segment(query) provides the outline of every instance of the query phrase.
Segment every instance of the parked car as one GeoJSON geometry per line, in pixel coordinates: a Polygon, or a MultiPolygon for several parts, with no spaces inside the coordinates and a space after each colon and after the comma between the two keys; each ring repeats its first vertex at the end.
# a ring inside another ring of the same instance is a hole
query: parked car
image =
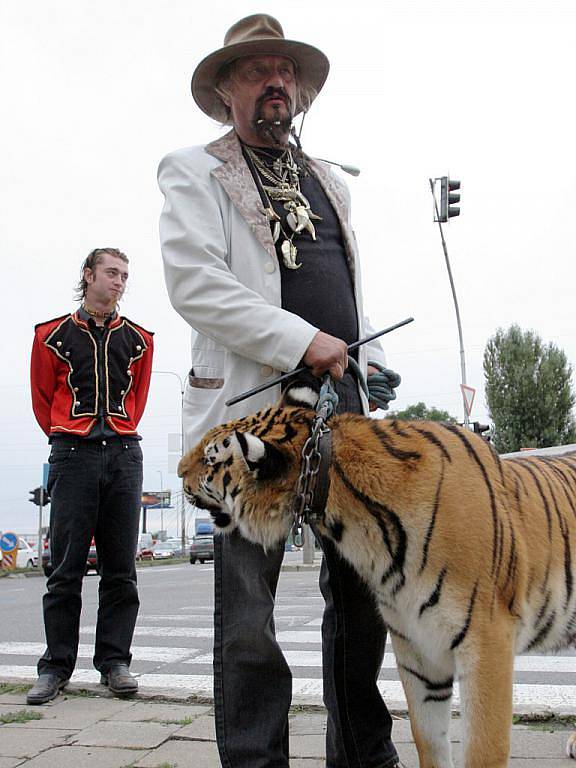
{"type": "Polygon", "coordinates": [[[154,559],[162,559],[179,558],[183,556],[183,552],[181,542],[178,540],[170,540],[163,542],[157,542],[152,549],[154,559]]]}
{"type": "MultiPolygon", "coordinates": [[[[53,570],[51,559],[50,537],[48,530],[44,542],[42,554],[42,566],[45,576],[48,577],[52,574],[53,570]]],[[[94,538],[92,538],[88,554],[85,572],[87,575],[91,569],[93,570],[99,575],[99,570],[98,557],[94,538]]]]}
{"type": "Polygon", "coordinates": [[[141,533],[139,537],[136,553],[136,561],[145,560],[149,560],[153,559],[153,550],[154,542],[151,534],[145,533],[141,533]]]}
{"type": "Polygon", "coordinates": [[[16,561],[16,568],[30,568],[38,566],[38,558],[37,549],[33,548],[26,540],[19,536],[18,541],[18,547],[16,561]]]}
{"type": "Polygon", "coordinates": [[[190,563],[194,565],[198,559],[201,564],[208,560],[214,560],[214,545],[213,534],[204,534],[198,533],[192,537],[189,552],[190,563]]]}

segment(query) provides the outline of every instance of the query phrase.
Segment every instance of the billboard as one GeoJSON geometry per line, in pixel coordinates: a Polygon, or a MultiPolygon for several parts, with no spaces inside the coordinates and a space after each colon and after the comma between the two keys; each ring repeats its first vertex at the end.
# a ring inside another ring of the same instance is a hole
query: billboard
{"type": "Polygon", "coordinates": [[[141,506],[150,509],[163,508],[167,508],[171,506],[171,490],[167,490],[163,491],[153,491],[155,492],[142,491],[141,506]]]}

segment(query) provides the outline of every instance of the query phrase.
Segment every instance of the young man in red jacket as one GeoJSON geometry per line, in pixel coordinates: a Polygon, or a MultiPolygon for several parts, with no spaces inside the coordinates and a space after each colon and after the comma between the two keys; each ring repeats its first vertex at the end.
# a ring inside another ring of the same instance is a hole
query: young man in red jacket
{"type": "Polygon", "coordinates": [[[82,581],[91,540],[95,537],[100,571],[99,603],[93,664],[101,672],[101,682],[117,695],[135,694],[138,683],[129,671],[131,643],[139,605],[135,566],[142,484],[142,455],[137,427],[144,410],[149,387],[153,352],[153,334],[118,314],[117,305],[124,292],[128,276],[128,258],[116,248],[103,248],[92,251],[84,262],[78,292],[82,305],[77,311],[36,326],[31,361],[31,391],[35,417],[51,443],[48,491],[51,498],[50,535],[53,573],[48,580],[43,605],[47,649],[38,664],[38,680],[27,696],[27,704],[42,704],[54,698],[70,679],[76,663],[79,635],[82,581]]]}

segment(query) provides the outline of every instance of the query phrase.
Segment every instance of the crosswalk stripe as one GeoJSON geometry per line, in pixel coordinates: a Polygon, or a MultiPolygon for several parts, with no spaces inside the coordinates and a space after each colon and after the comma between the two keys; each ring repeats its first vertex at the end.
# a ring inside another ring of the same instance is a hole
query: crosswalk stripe
{"type": "MultiPolygon", "coordinates": [[[[550,672],[576,675],[576,656],[566,657],[528,656],[518,656],[515,661],[515,671],[519,673],[524,672],[550,672]]],[[[294,650],[284,650],[283,653],[290,667],[322,667],[322,651],[294,650]]],[[[212,652],[191,657],[183,663],[192,665],[207,664],[212,664],[212,652]]],[[[381,669],[397,669],[396,660],[393,653],[385,653],[381,669]]]]}
{"type": "MultiPolygon", "coordinates": [[[[151,647],[134,645],[131,649],[134,661],[149,661],[171,663],[181,661],[200,652],[200,649],[190,648],[164,647],[151,647]]],[[[0,643],[0,655],[29,655],[37,657],[41,656],[47,647],[42,643],[7,642],[0,643]]],[[[92,658],[94,654],[94,645],[78,644],[78,658],[92,658]]]]}
{"type": "MultiPolygon", "coordinates": [[[[135,636],[177,637],[206,638],[213,638],[213,627],[166,627],[144,626],[136,626],[134,633],[135,636]]],[[[95,626],[85,626],[80,628],[80,634],[95,634],[95,626]]]]}
{"type": "MultiPolygon", "coordinates": [[[[547,707],[562,711],[573,711],[576,707],[576,687],[568,685],[563,686],[540,684],[515,685],[513,699],[515,708],[546,704],[547,707]]],[[[136,675],[142,688],[186,690],[190,694],[212,696],[212,675],[145,674],[136,675]]],[[[311,703],[320,702],[322,697],[322,680],[311,678],[293,678],[293,697],[295,704],[299,700],[311,703]]],[[[380,680],[377,685],[390,709],[405,708],[406,704],[401,682],[393,680],[380,680]]],[[[0,677],[5,678],[32,680],[36,679],[36,666],[0,665],[0,677]]],[[[72,683],[98,683],[100,678],[97,670],[76,669],[72,677],[72,683]]],[[[458,685],[455,685],[453,704],[458,707],[460,701],[458,685]]]]}

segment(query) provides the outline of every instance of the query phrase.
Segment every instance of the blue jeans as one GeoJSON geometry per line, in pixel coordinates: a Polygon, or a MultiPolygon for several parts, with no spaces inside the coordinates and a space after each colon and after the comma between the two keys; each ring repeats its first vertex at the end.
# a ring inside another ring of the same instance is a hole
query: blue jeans
{"type": "MultiPolygon", "coordinates": [[[[214,685],[216,735],[223,768],[288,768],[289,762],[288,716],[291,700],[291,672],[276,640],[273,613],[276,590],[284,552],[284,547],[265,553],[262,547],[250,543],[235,532],[230,535],[215,537],[215,604],[214,685]]],[[[326,768],[390,768],[397,764],[397,754],[391,740],[391,718],[376,685],[386,643],[386,630],[369,591],[353,570],[339,555],[330,541],[319,539],[324,553],[320,576],[320,587],[326,602],[322,630],[324,702],[328,712],[326,747],[326,768]]],[[[349,386],[339,385],[340,410],[360,411],[360,405],[355,384],[349,386]]]]}
{"type": "Polygon", "coordinates": [[[43,600],[43,609],[47,648],[38,663],[38,673],[53,673],[67,680],[74,670],[78,650],[82,584],[91,538],[95,538],[100,571],[99,602],[96,630],[94,666],[104,674],[115,664],[131,662],[130,648],[139,606],[135,564],[142,485],[142,452],[138,441],[118,437],[92,441],[68,436],[54,439],[49,460],[50,465],[48,491],[51,497],[50,530],[52,573],[47,582],[47,590],[43,600]]]}

